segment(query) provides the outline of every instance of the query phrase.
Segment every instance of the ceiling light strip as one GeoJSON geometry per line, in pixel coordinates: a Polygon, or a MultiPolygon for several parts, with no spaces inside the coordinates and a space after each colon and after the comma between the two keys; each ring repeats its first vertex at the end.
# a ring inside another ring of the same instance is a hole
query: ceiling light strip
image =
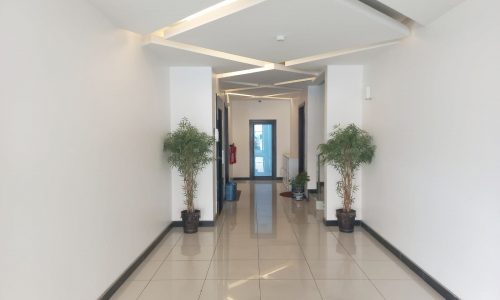
{"type": "Polygon", "coordinates": [[[255,68],[232,72],[216,74],[216,78],[218,79],[231,77],[238,76],[255,73],[262,72],[270,70],[274,69],[273,68],[269,66],[264,66],[266,67],[255,68]]]}
{"type": "Polygon", "coordinates": [[[262,67],[268,66],[269,62],[254,59],[246,57],[228,53],[219,51],[196,46],[173,41],[167,40],[154,35],[150,35],[145,39],[145,44],[153,44],[160,45],[168,47],[187,51],[200,54],[219,58],[237,62],[262,67]]]}
{"type": "MultiPolygon", "coordinates": [[[[253,99],[257,99],[262,98],[267,99],[284,100],[289,100],[293,98],[288,97],[282,97],[264,96],[259,96],[246,94],[236,93],[225,93],[228,95],[236,96],[247,97],[253,99]]],[[[235,100],[237,99],[232,99],[235,100]]]]}
{"type": "Polygon", "coordinates": [[[333,51],[331,52],[321,54],[287,61],[285,62],[285,66],[292,66],[317,61],[349,54],[365,51],[377,48],[393,45],[398,43],[403,39],[396,39],[398,40],[393,40],[386,42],[378,43],[366,46],[359,47],[333,51]]]}
{"type": "MultiPolygon", "coordinates": [[[[308,77],[310,78],[305,78],[301,79],[286,81],[282,82],[274,83],[274,86],[278,86],[290,84],[304,82],[309,81],[313,81],[317,78],[315,77],[308,77]]],[[[281,88],[287,88],[285,87],[278,87],[281,88]]]]}
{"type": "Polygon", "coordinates": [[[214,21],[227,16],[261,3],[266,0],[226,0],[200,11],[185,18],[167,27],[160,29],[154,33],[160,35],[167,39],[179,34],[190,30],[214,21]]]}
{"type": "Polygon", "coordinates": [[[224,83],[239,85],[247,86],[258,87],[259,85],[260,84],[252,83],[243,82],[233,81],[224,81],[224,83]]]}
{"type": "Polygon", "coordinates": [[[279,86],[271,85],[253,85],[251,86],[239,88],[227,89],[223,91],[228,92],[234,92],[247,90],[258,89],[268,88],[269,89],[276,89],[293,91],[302,91],[302,89],[298,88],[283,87],[279,86]]]}

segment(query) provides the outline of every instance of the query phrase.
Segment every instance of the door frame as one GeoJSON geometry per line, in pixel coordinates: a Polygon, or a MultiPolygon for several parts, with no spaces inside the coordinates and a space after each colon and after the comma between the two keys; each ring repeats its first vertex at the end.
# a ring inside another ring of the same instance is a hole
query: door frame
{"type": "Polygon", "coordinates": [[[217,194],[217,214],[221,213],[224,203],[224,190],[223,165],[222,158],[223,148],[223,141],[222,137],[223,125],[223,114],[222,109],[218,108],[216,110],[216,126],[218,134],[217,138],[216,147],[216,164],[217,172],[216,170],[217,194]]]}
{"type": "Polygon", "coordinates": [[[305,104],[302,104],[298,109],[298,173],[306,171],[305,168],[306,164],[305,163],[306,157],[305,159],[305,154],[306,132],[306,122],[305,117],[306,119],[305,110],[305,104]]]}
{"type": "Polygon", "coordinates": [[[249,144],[250,152],[249,167],[250,179],[254,180],[256,179],[260,179],[264,180],[269,179],[276,179],[276,158],[277,160],[276,153],[276,124],[277,124],[276,120],[249,120],[249,144]],[[272,176],[255,176],[254,161],[254,131],[253,129],[255,124],[272,124],[272,176]]]}

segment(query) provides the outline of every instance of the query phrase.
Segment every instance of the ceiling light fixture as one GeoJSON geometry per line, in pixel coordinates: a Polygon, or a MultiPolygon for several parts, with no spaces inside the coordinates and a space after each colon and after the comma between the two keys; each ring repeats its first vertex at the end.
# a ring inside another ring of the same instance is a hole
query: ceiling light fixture
{"type": "Polygon", "coordinates": [[[312,62],[326,59],[340,56],[364,51],[396,44],[404,39],[399,39],[378,43],[373,44],[366,46],[351,48],[341,50],[337,50],[317,55],[291,60],[285,62],[285,66],[292,66],[312,62]]]}
{"type": "Polygon", "coordinates": [[[231,72],[216,74],[215,78],[216,77],[218,79],[230,77],[238,76],[255,73],[271,70],[273,69],[273,67],[269,65],[266,65],[266,66],[258,68],[247,69],[239,71],[231,72]]]}
{"type": "Polygon", "coordinates": [[[309,81],[313,81],[317,78],[315,77],[308,77],[310,78],[305,78],[301,79],[286,81],[282,82],[274,83],[275,86],[285,85],[290,84],[304,82],[309,81]]]}
{"type": "MultiPolygon", "coordinates": [[[[286,97],[276,97],[267,95],[261,96],[251,95],[247,94],[233,93],[226,93],[227,95],[236,96],[247,97],[252,99],[261,98],[279,100],[290,100],[294,98],[286,97]]],[[[233,100],[235,100],[234,98],[233,100]]]]}
{"type": "Polygon", "coordinates": [[[179,34],[206,24],[240,11],[265,1],[266,0],[225,0],[191,15],[173,24],[158,30],[154,33],[155,35],[162,36],[167,39],[179,34]]]}
{"type": "Polygon", "coordinates": [[[277,35],[276,37],[276,41],[281,41],[279,42],[284,41],[285,41],[286,37],[285,35],[277,35]]]}
{"type": "Polygon", "coordinates": [[[147,44],[154,44],[187,51],[214,57],[228,60],[255,66],[266,67],[266,65],[269,69],[269,62],[259,60],[242,56],[237,55],[215,50],[205,48],[164,39],[154,35],[150,35],[145,38],[144,43],[147,44]]]}

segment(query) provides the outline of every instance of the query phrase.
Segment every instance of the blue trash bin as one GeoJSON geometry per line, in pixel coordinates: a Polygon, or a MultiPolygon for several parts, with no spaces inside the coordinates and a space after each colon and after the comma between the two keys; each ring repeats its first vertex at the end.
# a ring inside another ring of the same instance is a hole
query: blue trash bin
{"type": "Polygon", "coordinates": [[[233,201],[236,200],[237,194],[237,186],[236,182],[232,181],[229,181],[225,186],[225,200],[229,201],[233,201]]]}

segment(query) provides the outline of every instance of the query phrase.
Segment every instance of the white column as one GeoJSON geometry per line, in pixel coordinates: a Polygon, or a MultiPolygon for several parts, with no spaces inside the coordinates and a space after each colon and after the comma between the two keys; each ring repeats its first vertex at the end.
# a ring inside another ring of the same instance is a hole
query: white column
{"type": "MultiPolygon", "coordinates": [[[[357,65],[331,65],[327,67],[325,79],[325,128],[324,135],[325,141],[329,138],[329,134],[333,130],[334,126],[339,124],[342,126],[353,123],[361,127],[362,109],[363,66],[357,65]]],[[[342,199],[337,195],[336,188],[336,183],[340,178],[338,172],[331,166],[327,166],[325,174],[325,220],[336,220],[335,210],[341,207],[342,199]]],[[[362,218],[362,205],[361,192],[355,193],[355,201],[353,207],[357,212],[357,220],[362,218]]],[[[357,179],[356,181],[359,186],[361,185],[361,171],[356,174],[357,179]]]]}
{"type": "MultiPolygon", "coordinates": [[[[170,95],[171,117],[171,129],[175,130],[183,117],[188,118],[191,123],[199,129],[211,135],[213,134],[213,108],[214,94],[212,78],[212,71],[211,67],[170,67],[170,95]]],[[[197,196],[195,200],[195,208],[201,210],[201,220],[210,221],[214,220],[214,164],[210,164],[203,169],[197,177],[198,185],[198,189],[197,196]]],[[[172,220],[180,220],[180,212],[185,209],[184,196],[182,189],[182,179],[174,167],[172,174],[172,220]]]]}

